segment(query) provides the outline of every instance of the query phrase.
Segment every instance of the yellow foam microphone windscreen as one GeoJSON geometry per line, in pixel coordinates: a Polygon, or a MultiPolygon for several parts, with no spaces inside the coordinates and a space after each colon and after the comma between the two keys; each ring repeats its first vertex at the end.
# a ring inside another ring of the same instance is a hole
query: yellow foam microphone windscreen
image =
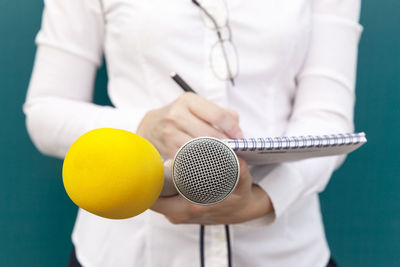
{"type": "Polygon", "coordinates": [[[160,155],[152,144],[138,135],[127,131],[108,128],[101,128],[86,133],[76,140],[70,148],[66,155],[63,166],[63,180],[66,191],[73,202],[81,208],[96,215],[112,219],[123,219],[133,217],[143,212],[152,206],[159,196],[163,187],[164,179],[163,163],[160,155]]]}

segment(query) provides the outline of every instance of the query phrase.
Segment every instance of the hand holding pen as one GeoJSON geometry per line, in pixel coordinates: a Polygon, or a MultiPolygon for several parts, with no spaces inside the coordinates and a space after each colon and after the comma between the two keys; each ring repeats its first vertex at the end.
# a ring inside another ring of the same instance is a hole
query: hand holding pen
{"type": "Polygon", "coordinates": [[[183,144],[192,139],[201,136],[209,136],[219,138],[240,138],[242,135],[239,125],[238,116],[236,112],[225,109],[206,99],[200,96],[195,94],[193,89],[178,76],[175,73],[173,78],[181,87],[186,92],[193,92],[191,93],[185,93],[181,95],[173,102],[163,107],[149,111],[144,117],[138,127],[137,133],[151,142],[159,151],[163,157],[170,158],[174,156],[176,152],[183,144]]]}

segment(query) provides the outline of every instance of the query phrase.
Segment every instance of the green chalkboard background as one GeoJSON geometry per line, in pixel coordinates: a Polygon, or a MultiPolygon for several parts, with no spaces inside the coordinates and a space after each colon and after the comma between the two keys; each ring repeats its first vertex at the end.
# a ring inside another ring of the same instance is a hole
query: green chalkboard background
{"type": "MultiPolygon", "coordinates": [[[[322,206],[328,239],[334,256],[341,266],[400,266],[400,165],[399,161],[400,141],[396,141],[400,131],[400,0],[364,0],[361,22],[365,28],[360,47],[357,93],[356,123],[357,129],[367,132],[369,143],[364,147],[350,156],[344,166],[336,172],[327,189],[322,195],[322,206]]],[[[43,4],[41,0],[0,0],[0,183],[0,266],[36,266],[45,267],[64,266],[71,248],[70,235],[77,209],[69,200],[64,192],[61,179],[61,161],[43,156],[34,148],[26,133],[22,108],[33,62],[35,50],[33,40],[39,28],[43,4]]],[[[105,91],[106,81],[105,69],[100,69],[97,81],[96,102],[107,103],[105,91]]]]}

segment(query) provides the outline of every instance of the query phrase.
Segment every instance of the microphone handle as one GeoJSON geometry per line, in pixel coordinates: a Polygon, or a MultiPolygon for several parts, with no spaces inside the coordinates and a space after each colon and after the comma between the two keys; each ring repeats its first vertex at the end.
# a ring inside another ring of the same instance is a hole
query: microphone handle
{"type": "Polygon", "coordinates": [[[164,185],[162,191],[160,195],[162,197],[168,197],[173,196],[178,194],[178,192],[173,182],[171,175],[171,170],[170,166],[167,166],[170,164],[164,164],[164,185]]]}

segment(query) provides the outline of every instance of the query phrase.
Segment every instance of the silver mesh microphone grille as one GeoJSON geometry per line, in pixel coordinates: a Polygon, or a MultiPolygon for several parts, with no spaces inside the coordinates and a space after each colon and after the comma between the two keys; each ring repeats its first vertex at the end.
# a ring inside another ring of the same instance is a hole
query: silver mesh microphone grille
{"type": "Polygon", "coordinates": [[[235,188],[238,182],[239,176],[239,165],[237,157],[233,150],[220,140],[208,137],[202,137],[191,140],[180,148],[175,157],[172,168],[172,175],[174,183],[179,193],[188,200],[196,204],[209,205],[217,203],[229,196],[235,188]]]}

